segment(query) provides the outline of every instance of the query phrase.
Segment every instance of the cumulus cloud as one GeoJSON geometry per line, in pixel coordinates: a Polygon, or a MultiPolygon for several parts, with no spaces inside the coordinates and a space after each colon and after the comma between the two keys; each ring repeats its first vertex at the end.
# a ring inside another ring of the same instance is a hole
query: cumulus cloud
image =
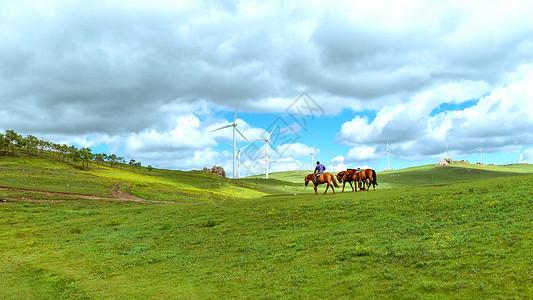
{"type": "Polygon", "coordinates": [[[344,157],[342,156],[339,156],[335,157],[331,160],[330,164],[331,165],[327,168],[332,170],[330,171],[336,172],[345,171],[348,167],[348,166],[344,164],[344,157]]]}
{"type": "Polygon", "coordinates": [[[524,151],[524,152],[520,154],[519,158],[519,162],[526,163],[533,163],[533,148],[529,148],[524,151]]]}
{"type": "MultiPolygon", "coordinates": [[[[215,114],[232,111],[238,100],[242,110],[251,113],[283,114],[305,89],[328,117],[336,116],[348,109],[355,115],[343,124],[336,135],[336,142],[351,148],[344,156],[347,162],[357,162],[361,157],[371,159],[384,150],[387,140],[396,157],[413,160],[437,156],[447,142],[458,153],[470,153],[482,145],[490,152],[505,151],[518,152],[521,146],[533,144],[531,99],[533,46],[532,4],[527,1],[496,2],[400,1],[393,4],[381,1],[335,1],[331,3],[288,1],[251,2],[247,1],[157,1],[147,4],[137,1],[68,1],[2,1],[0,8],[0,128],[87,145],[107,144],[114,149],[124,149],[130,155],[152,158],[164,165],[190,165],[196,155],[205,155],[214,161],[228,159],[223,150],[215,150],[216,144],[231,141],[230,129],[208,132],[227,123],[215,114]],[[365,110],[375,112],[375,118],[364,115],[365,110]]],[[[259,137],[266,132],[239,119],[239,129],[248,137],[259,137]]],[[[302,133],[303,128],[293,123],[283,125],[286,130],[302,133]]],[[[306,160],[295,151],[286,157],[306,160]]],[[[303,144],[293,148],[305,151],[303,144]]],[[[294,141],[279,144],[301,143],[294,141]]]]}
{"type": "Polygon", "coordinates": [[[396,155],[403,158],[418,159],[425,157],[434,157],[442,153],[447,144],[457,153],[464,154],[475,153],[475,148],[482,146],[488,151],[518,151],[522,144],[533,144],[533,133],[527,128],[533,128],[533,108],[531,98],[531,86],[533,86],[533,70],[525,70],[514,82],[482,95],[487,89],[486,84],[470,82],[461,88],[451,84],[414,95],[403,104],[394,106],[386,106],[380,109],[373,120],[365,116],[358,116],[343,124],[336,138],[340,142],[351,146],[360,145],[357,152],[367,159],[375,158],[366,144],[377,144],[384,149],[384,144],[388,141],[396,155]],[[444,97],[448,103],[459,103],[457,110],[443,111],[434,115],[431,113],[440,106],[440,101],[433,101],[438,97],[444,97]],[[475,96],[479,97],[473,105],[461,107],[460,104],[475,96]],[[462,88],[473,87],[467,91],[462,88]]]}

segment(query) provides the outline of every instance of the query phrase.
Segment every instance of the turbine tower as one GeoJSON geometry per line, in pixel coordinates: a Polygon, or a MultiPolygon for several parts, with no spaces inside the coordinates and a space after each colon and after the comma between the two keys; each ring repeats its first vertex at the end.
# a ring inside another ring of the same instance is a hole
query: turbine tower
{"type": "Polygon", "coordinates": [[[476,150],[479,152],[480,158],[480,163],[482,163],[482,147],[476,150]]]}
{"type": "Polygon", "coordinates": [[[254,138],[254,140],[261,140],[265,142],[265,155],[266,173],[266,179],[268,179],[268,175],[269,165],[268,155],[269,141],[271,136],[277,125],[272,129],[272,130],[269,135],[265,138],[254,138]]]}
{"type": "Polygon", "coordinates": [[[449,148],[447,143],[446,145],[446,148],[447,158],[451,159],[450,154],[449,148]]]}
{"type": "MultiPolygon", "coordinates": [[[[235,150],[237,151],[238,161],[238,176],[239,180],[241,178],[240,169],[241,163],[240,158],[240,154],[242,150],[243,150],[251,144],[247,144],[247,145],[241,148],[236,148],[235,150]]],[[[228,145],[233,146],[232,144],[228,143],[227,143],[228,145]]]]}
{"type": "Polygon", "coordinates": [[[390,153],[388,146],[388,142],[387,141],[387,146],[386,151],[381,154],[380,156],[384,156],[382,155],[387,154],[387,169],[385,170],[391,170],[390,167],[390,156],[394,156],[390,153]]]}
{"type": "Polygon", "coordinates": [[[309,154],[311,155],[311,159],[312,165],[311,170],[315,169],[314,168],[314,152],[316,145],[316,143],[309,154]]]}
{"type": "Polygon", "coordinates": [[[233,179],[235,179],[235,172],[236,168],[235,163],[236,139],[235,132],[237,132],[248,142],[249,142],[247,138],[237,129],[237,125],[236,121],[237,113],[239,102],[237,104],[237,109],[236,107],[234,118],[232,123],[213,130],[211,132],[219,130],[226,128],[233,127],[233,175],[233,179]]]}

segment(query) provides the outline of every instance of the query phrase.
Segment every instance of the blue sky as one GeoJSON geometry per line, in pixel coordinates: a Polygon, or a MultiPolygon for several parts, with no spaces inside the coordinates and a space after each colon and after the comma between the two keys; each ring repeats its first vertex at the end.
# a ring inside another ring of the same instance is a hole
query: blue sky
{"type": "MultiPolygon", "coordinates": [[[[315,157],[327,165],[329,170],[366,165],[379,171],[386,167],[386,158],[381,155],[389,143],[392,169],[439,162],[448,144],[453,159],[479,160],[478,148],[483,146],[483,163],[503,164],[533,161],[533,4],[529,1],[327,1],[163,1],[0,1],[0,132],[8,129],[61,143],[91,147],[96,152],[113,153],[161,168],[189,170],[219,165],[232,172],[231,129],[211,131],[232,122],[235,108],[239,102],[238,127],[249,138],[262,136],[270,125],[277,122],[285,134],[276,133],[271,152],[271,171],[310,168],[310,150],[316,144],[315,157]],[[307,97],[315,104],[314,114],[295,118],[294,107],[307,97]]],[[[257,142],[241,154],[244,175],[261,173],[265,164],[257,152],[248,152],[262,142],[257,142]]]]}

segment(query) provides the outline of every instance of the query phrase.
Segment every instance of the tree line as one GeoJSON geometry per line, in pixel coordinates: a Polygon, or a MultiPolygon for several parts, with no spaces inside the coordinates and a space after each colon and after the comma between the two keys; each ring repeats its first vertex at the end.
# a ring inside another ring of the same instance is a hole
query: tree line
{"type": "MultiPolygon", "coordinates": [[[[115,154],[95,153],[88,147],[83,147],[79,149],[73,145],[69,146],[65,144],[58,144],[53,142],[38,138],[30,134],[23,136],[17,133],[13,130],[6,130],[5,133],[0,133],[0,148],[4,156],[10,155],[14,157],[16,152],[25,151],[32,158],[43,158],[43,153],[46,152],[50,153],[52,158],[62,162],[68,162],[81,163],[82,169],[89,168],[89,163],[93,162],[102,167],[106,161],[110,166],[114,169],[118,165],[121,171],[123,164],[126,164],[126,159],[115,154]]],[[[141,171],[141,162],[138,162],[134,159],[130,159],[128,164],[131,170],[137,168],[141,171]]],[[[150,173],[153,169],[149,164],[148,170],[150,173]]]]}

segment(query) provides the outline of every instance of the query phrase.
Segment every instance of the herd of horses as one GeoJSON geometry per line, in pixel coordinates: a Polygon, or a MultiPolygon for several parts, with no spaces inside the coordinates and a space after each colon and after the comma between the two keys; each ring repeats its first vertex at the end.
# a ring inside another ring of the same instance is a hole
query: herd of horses
{"type": "Polygon", "coordinates": [[[374,190],[376,189],[375,186],[378,185],[377,178],[375,170],[369,169],[346,169],[348,170],[339,172],[336,176],[337,180],[335,178],[335,176],[329,173],[324,173],[319,176],[316,180],[316,182],[313,181],[314,174],[310,174],[305,177],[305,186],[308,186],[309,181],[314,182],[314,186],[315,194],[318,195],[317,186],[320,184],[328,184],[324,193],[325,195],[330,186],[334,195],[335,193],[334,186],[338,188],[337,179],[339,183],[343,183],[343,187],[342,192],[344,192],[345,186],[348,182],[353,192],[357,192],[357,186],[361,190],[369,191],[370,185],[372,185],[374,190]],[[355,186],[355,189],[352,184],[352,182],[355,186]]]}

